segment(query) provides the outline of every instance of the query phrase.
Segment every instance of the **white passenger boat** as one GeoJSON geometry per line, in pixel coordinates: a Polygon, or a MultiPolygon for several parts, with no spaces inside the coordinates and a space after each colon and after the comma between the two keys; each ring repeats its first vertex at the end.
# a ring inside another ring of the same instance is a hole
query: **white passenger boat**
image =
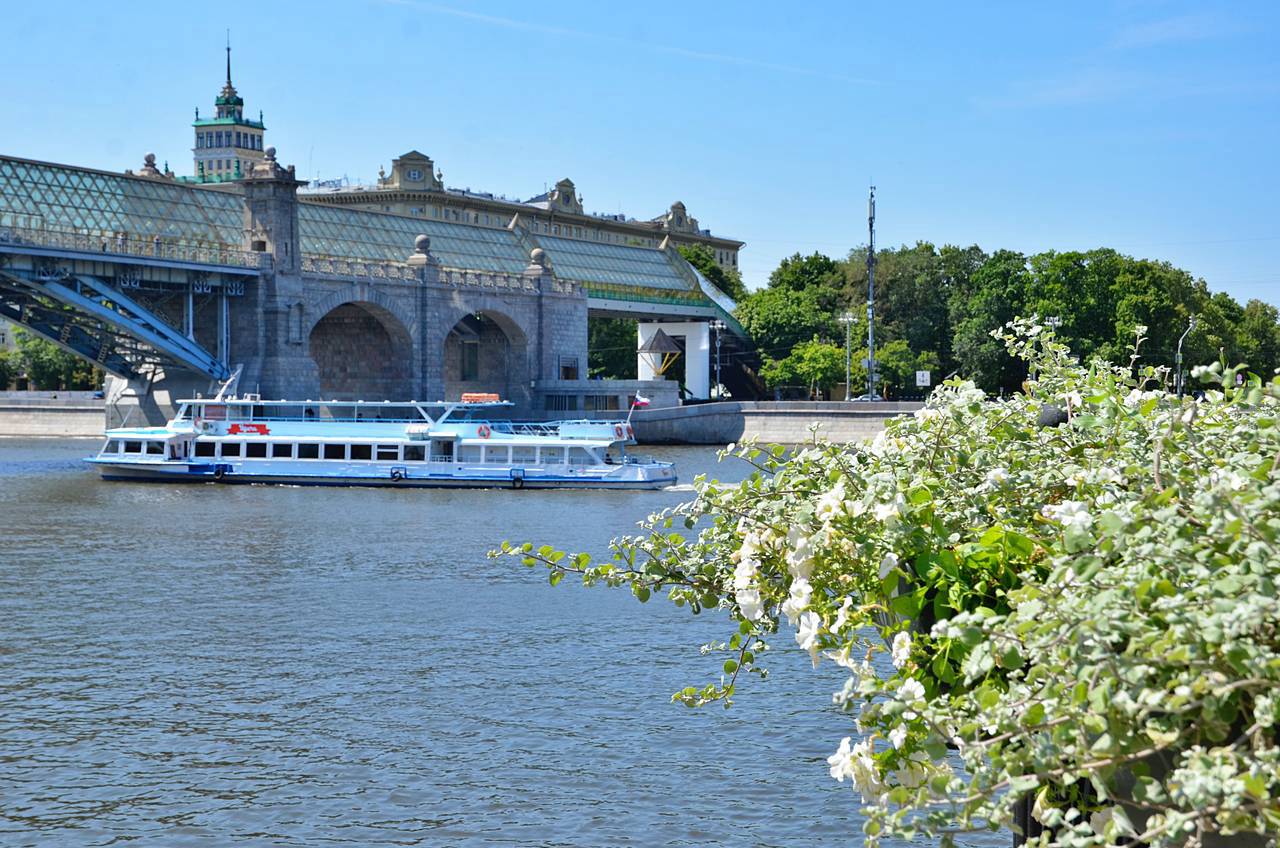
{"type": "Polygon", "coordinates": [[[221,398],[180,400],[179,412],[166,426],[110,429],[100,453],[85,460],[99,466],[104,479],[164,482],[204,482],[363,486],[656,489],[676,483],[674,464],[629,454],[625,448],[635,442],[630,422],[586,420],[522,423],[483,417],[511,404],[503,401],[435,402],[268,401],[252,396],[221,398]]]}

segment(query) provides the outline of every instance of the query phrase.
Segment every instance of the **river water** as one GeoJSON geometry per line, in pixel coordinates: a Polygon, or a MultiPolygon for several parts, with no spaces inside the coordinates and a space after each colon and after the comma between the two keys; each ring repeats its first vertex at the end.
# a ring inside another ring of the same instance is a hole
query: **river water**
{"type": "MultiPolygon", "coordinates": [[[[700,656],[697,646],[731,632],[722,613],[691,614],[656,599],[640,606],[627,592],[548,584],[545,572],[484,556],[505,538],[596,551],[647,513],[690,497],[690,492],[450,491],[105,483],[78,461],[96,442],[0,442],[0,846],[233,845],[837,846],[861,844],[857,799],[849,787],[829,779],[825,759],[853,726],[829,704],[841,680],[829,664],[815,673],[797,647],[774,651],[769,681],[742,680],[737,705],[690,710],[668,702],[671,692],[715,675],[722,658],[700,656]]],[[[654,451],[676,461],[684,482],[699,473],[737,480],[744,468],[717,464],[713,450],[688,448],[654,451]]]]}

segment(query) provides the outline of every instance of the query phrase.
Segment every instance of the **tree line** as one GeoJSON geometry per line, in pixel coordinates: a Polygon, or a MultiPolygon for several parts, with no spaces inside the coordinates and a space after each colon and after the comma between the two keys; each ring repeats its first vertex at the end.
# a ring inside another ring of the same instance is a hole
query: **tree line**
{"type": "MultiPolygon", "coordinates": [[[[1108,248],[1027,255],[1006,249],[988,253],[976,246],[960,247],[921,243],[876,252],[876,337],[878,370],[890,396],[914,392],[914,371],[931,370],[935,380],[957,372],[992,393],[1016,391],[1026,377],[1025,364],[1011,358],[991,332],[1017,316],[1037,315],[1057,325],[1057,333],[1084,362],[1095,356],[1115,362],[1126,361],[1137,323],[1148,327],[1142,354],[1146,363],[1173,366],[1178,342],[1194,314],[1197,322],[1182,344],[1187,367],[1225,358],[1231,366],[1242,363],[1265,378],[1280,366],[1280,310],[1256,298],[1243,305],[1224,292],[1210,292],[1205,281],[1164,261],[1134,258],[1108,248]]],[[[840,260],[817,253],[787,257],[770,276],[767,286],[739,298],[736,316],[751,336],[762,360],[760,375],[768,385],[803,385],[820,390],[844,380],[846,328],[840,317],[850,317],[854,393],[865,388],[867,269],[865,247],[840,260]]]]}
{"type": "Polygon", "coordinates": [[[89,390],[101,388],[104,374],[85,360],[72,354],[50,342],[22,329],[14,331],[15,347],[8,350],[0,349],[0,390],[7,389],[25,377],[29,388],[45,390],[89,390]]]}

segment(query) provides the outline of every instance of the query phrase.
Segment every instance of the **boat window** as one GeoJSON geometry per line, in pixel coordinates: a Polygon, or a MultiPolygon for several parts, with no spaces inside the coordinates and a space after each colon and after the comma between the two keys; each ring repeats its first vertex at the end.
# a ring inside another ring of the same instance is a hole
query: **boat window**
{"type": "Polygon", "coordinates": [[[459,448],[458,455],[458,460],[461,462],[476,463],[481,461],[481,454],[479,446],[471,445],[464,445],[459,448]]]}
{"type": "Polygon", "coordinates": [[[334,444],[330,443],[324,445],[324,459],[346,459],[346,444],[334,444]]]}
{"type": "Polygon", "coordinates": [[[454,442],[450,440],[437,440],[432,442],[432,460],[437,461],[449,462],[453,461],[454,449],[454,442]]]}
{"type": "Polygon", "coordinates": [[[240,457],[242,453],[242,447],[241,443],[233,442],[225,442],[220,445],[220,455],[223,457],[240,457]]]}
{"type": "Polygon", "coordinates": [[[579,447],[571,447],[568,449],[569,457],[569,465],[585,465],[594,464],[594,457],[585,448],[579,447]]]}
{"type": "Polygon", "coordinates": [[[372,446],[367,444],[352,444],[350,447],[350,458],[353,460],[370,460],[372,457],[372,446]]]}
{"type": "Polygon", "coordinates": [[[297,459],[318,459],[320,454],[319,448],[319,444],[313,443],[300,443],[297,447],[297,459]]]}
{"type": "Polygon", "coordinates": [[[416,445],[405,445],[403,449],[403,459],[407,462],[419,462],[424,461],[425,457],[424,445],[418,444],[416,445]]]}
{"type": "Polygon", "coordinates": [[[264,442],[251,442],[246,444],[246,458],[265,458],[267,455],[267,444],[264,442]]]}
{"type": "Polygon", "coordinates": [[[275,458],[292,458],[293,446],[291,443],[272,443],[271,457],[275,458]]]}
{"type": "Polygon", "coordinates": [[[138,441],[124,441],[124,449],[126,453],[142,453],[142,442],[138,441]]]}
{"type": "Polygon", "coordinates": [[[489,445],[484,447],[485,455],[484,462],[491,463],[505,463],[509,462],[509,448],[506,446],[497,446],[489,445]]]}
{"type": "Polygon", "coordinates": [[[108,440],[101,453],[118,453],[120,449],[120,442],[117,440],[108,440]]]}
{"type": "Polygon", "coordinates": [[[399,447],[396,445],[378,445],[376,451],[376,458],[379,460],[399,460],[399,447]]]}
{"type": "Polygon", "coordinates": [[[159,455],[163,456],[164,452],[163,442],[149,441],[145,443],[146,445],[146,453],[150,455],[159,455]]]}
{"type": "Polygon", "coordinates": [[[195,445],[195,455],[198,457],[214,457],[216,453],[216,444],[212,442],[202,441],[197,441],[195,445]]]}
{"type": "Polygon", "coordinates": [[[565,460],[565,448],[558,446],[540,447],[540,462],[543,464],[564,464],[565,460]]]}
{"type": "Polygon", "coordinates": [[[517,445],[512,447],[512,463],[518,463],[531,464],[536,462],[536,446],[530,445],[517,445]]]}

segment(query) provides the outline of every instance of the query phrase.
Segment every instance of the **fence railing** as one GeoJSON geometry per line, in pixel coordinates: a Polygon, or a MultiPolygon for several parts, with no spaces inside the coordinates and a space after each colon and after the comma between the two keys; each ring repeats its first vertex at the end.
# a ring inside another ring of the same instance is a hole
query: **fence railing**
{"type": "Polygon", "coordinates": [[[302,265],[303,272],[311,274],[383,280],[413,281],[417,279],[416,271],[403,263],[384,262],[317,255],[304,255],[302,265]]]}
{"type": "Polygon", "coordinates": [[[232,249],[220,244],[143,235],[123,232],[87,231],[70,231],[10,226],[0,226],[0,246],[9,245],[59,249],[84,253],[125,256],[254,269],[270,268],[272,257],[265,253],[232,249]]]}

